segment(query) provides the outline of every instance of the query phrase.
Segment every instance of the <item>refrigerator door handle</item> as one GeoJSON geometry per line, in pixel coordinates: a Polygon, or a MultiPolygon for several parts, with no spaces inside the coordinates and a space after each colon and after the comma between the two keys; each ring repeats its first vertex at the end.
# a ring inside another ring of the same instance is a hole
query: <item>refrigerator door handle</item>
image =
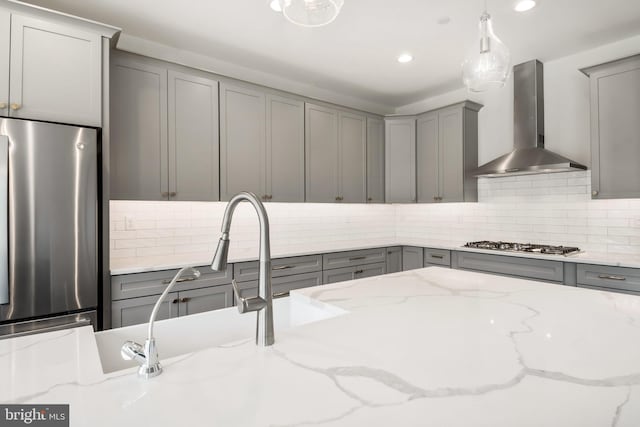
{"type": "Polygon", "coordinates": [[[0,134],[0,305],[9,304],[9,281],[8,258],[8,247],[9,243],[8,228],[8,207],[9,166],[9,138],[0,134]]]}

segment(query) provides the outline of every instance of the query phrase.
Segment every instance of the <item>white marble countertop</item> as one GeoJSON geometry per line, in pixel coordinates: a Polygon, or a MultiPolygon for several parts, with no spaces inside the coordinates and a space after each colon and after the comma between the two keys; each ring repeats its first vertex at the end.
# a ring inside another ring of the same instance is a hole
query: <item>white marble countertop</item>
{"type": "MultiPolygon", "coordinates": [[[[640,297],[608,293],[463,271],[433,267],[296,291],[291,297],[313,304],[331,304],[349,313],[276,333],[276,342],[271,348],[258,348],[250,339],[164,360],[165,373],[147,382],[136,377],[130,370],[103,375],[93,332],[88,327],[0,341],[0,403],[71,404],[71,426],[295,426],[383,426],[600,427],[604,426],[633,427],[640,425],[640,297]]],[[[161,356],[164,343],[158,342],[161,356]]]]}
{"type": "MultiPolygon", "coordinates": [[[[375,240],[338,242],[327,244],[315,245],[311,242],[301,247],[272,247],[272,258],[279,258],[372,248],[396,246],[415,246],[442,249],[477,252],[490,254],[542,259],[566,262],[584,263],[635,268],[640,268],[640,255],[626,254],[596,253],[584,252],[574,255],[567,256],[495,251],[463,247],[465,242],[454,242],[426,240],[422,239],[408,240],[379,239],[375,240]]],[[[207,265],[212,261],[213,253],[193,253],[189,254],[154,256],[139,258],[111,259],[111,275],[117,275],[181,268],[186,265],[198,266],[207,265]]],[[[257,259],[257,251],[241,251],[231,249],[229,256],[229,263],[252,261],[257,259]]]]}

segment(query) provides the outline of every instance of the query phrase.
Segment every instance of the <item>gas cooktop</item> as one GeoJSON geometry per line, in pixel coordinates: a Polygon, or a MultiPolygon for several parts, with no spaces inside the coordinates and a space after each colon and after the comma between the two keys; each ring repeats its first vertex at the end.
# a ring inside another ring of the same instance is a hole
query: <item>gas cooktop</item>
{"type": "Polygon", "coordinates": [[[556,255],[569,255],[579,253],[580,249],[576,247],[558,246],[524,243],[485,241],[478,241],[474,242],[469,242],[464,245],[464,247],[501,251],[522,252],[556,255]]]}

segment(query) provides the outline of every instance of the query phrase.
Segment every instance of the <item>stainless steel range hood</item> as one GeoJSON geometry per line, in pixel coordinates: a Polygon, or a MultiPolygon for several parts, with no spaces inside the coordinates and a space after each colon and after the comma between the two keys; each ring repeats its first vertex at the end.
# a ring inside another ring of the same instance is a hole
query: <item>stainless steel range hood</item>
{"type": "Polygon", "coordinates": [[[585,166],[548,150],[544,149],[544,102],[543,79],[543,64],[539,61],[534,60],[514,66],[514,150],[483,165],[476,170],[475,175],[479,177],[502,177],[506,176],[574,171],[587,169],[585,166]]]}

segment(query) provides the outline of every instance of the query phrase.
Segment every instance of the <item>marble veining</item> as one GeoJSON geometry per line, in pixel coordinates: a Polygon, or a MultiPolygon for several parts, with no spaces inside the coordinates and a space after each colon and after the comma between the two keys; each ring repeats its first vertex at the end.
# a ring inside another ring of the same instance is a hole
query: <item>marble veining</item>
{"type": "Polygon", "coordinates": [[[330,305],[349,312],[343,315],[277,332],[274,347],[258,349],[249,338],[164,360],[165,373],[149,382],[136,378],[134,368],[103,375],[92,331],[89,327],[0,341],[0,402],[68,403],[72,406],[72,426],[106,426],[151,423],[155,425],[287,426],[519,426],[635,427],[640,424],[640,297],[588,290],[484,274],[434,267],[297,291],[290,297],[313,305],[330,305]]]}

